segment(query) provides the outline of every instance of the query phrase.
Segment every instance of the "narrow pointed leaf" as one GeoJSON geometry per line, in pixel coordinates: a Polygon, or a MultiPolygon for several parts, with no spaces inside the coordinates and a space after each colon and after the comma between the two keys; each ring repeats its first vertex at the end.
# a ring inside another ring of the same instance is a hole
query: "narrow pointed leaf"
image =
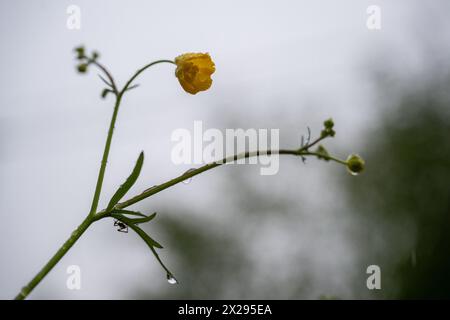
{"type": "Polygon", "coordinates": [[[139,227],[133,224],[129,224],[128,226],[136,232],[147,244],[151,249],[154,247],[162,249],[163,247],[163,246],[153,239],[139,227]]]}
{"type": "Polygon", "coordinates": [[[101,95],[102,98],[107,98],[105,97],[109,94],[107,93],[112,93],[113,91],[109,89],[106,89],[106,88],[102,90],[101,95]]]}
{"type": "Polygon", "coordinates": [[[106,210],[109,211],[115,206],[135,183],[141,171],[144,159],[144,154],[142,151],[139,156],[135,166],[132,172],[125,182],[122,184],[113,196],[110,201],[108,205],[106,210]]]}
{"type": "Polygon", "coordinates": [[[139,216],[144,218],[148,217],[140,212],[128,210],[118,209],[114,209],[116,210],[112,210],[112,214],[113,213],[124,215],[130,215],[139,216]]]}
{"type": "Polygon", "coordinates": [[[98,73],[99,78],[107,85],[112,88],[112,84],[110,83],[104,78],[99,74],[98,73]]]}
{"type": "Polygon", "coordinates": [[[126,210],[128,212],[122,213],[116,211],[123,211],[121,210],[113,210],[111,214],[111,216],[117,219],[122,220],[127,224],[139,224],[148,222],[154,219],[156,215],[156,212],[150,215],[151,216],[146,216],[140,213],[126,210]],[[129,218],[123,214],[127,214],[132,215],[132,214],[142,216],[142,218],[129,218]]]}
{"type": "Polygon", "coordinates": [[[164,247],[152,238],[139,227],[134,224],[133,221],[137,219],[131,219],[118,214],[111,214],[111,218],[112,217],[124,223],[134,231],[146,242],[149,247],[154,247],[162,249],[164,247]]]}
{"type": "Polygon", "coordinates": [[[159,256],[156,251],[153,247],[150,247],[151,250],[153,254],[164,270],[166,271],[167,275],[173,277],[173,273],[166,267],[159,256]]]}
{"type": "Polygon", "coordinates": [[[139,84],[135,84],[137,85],[133,85],[129,87],[128,87],[126,91],[128,91],[136,88],[139,87],[139,84]]]}
{"type": "Polygon", "coordinates": [[[148,216],[142,218],[138,218],[132,219],[131,220],[133,224],[139,224],[148,222],[155,218],[156,214],[156,212],[148,216]]]}
{"type": "MultiPolygon", "coordinates": [[[[133,219],[126,218],[119,214],[114,214],[114,212],[111,216],[125,223],[126,224],[140,236],[146,243],[159,263],[165,271],[166,271],[167,275],[173,276],[172,272],[165,266],[155,249],[155,247],[161,249],[164,247],[153,239],[140,228],[132,223],[129,222],[133,219]]],[[[155,213],[150,216],[154,216],[157,214],[155,213]]]]}

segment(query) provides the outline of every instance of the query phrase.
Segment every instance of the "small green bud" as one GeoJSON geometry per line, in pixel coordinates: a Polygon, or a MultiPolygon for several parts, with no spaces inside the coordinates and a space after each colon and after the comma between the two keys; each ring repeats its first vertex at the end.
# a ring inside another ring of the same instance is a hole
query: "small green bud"
{"type": "Polygon", "coordinates": [[[325,129],[332,129],[334,125],[334,123],[331,117],[330,119],[329,119],[325,121],[324,120],[324,125],[325,129]]]}
{"type": "Polygon", "coordinates": [[[92,59],[95,60],[99,57],[99,53],[96,51],[95,50],[92,54],[92,59]]]}
{"type": "Polygon", "coordinates": [[[107,95],[111,90],[105,88],[105,90],[104,88],[101,94],[101,97],[104,98],[107,96],[107,95]]]}
{"type": "Polygon", "coordinates": [[[347,168],[350,174],[355,175],[357,175],[363,171],[365,167],[365,162],[359,155],[355,154],[351,154],[347,159],[347,168]]]}
{"type": "Polygon", "coordinates": [[[336,133],[333,129],[329,129],[328,132],[329,136],[334,137],[336,133]]]}
{"type": "Polygon", "coordinates": [[[333,120],[331,118],[325,121],[324,122],[324,128],[321,132],[321,137],[334,137],[335,135],[335,131],[333,130],[334,124],[333,120]]]}
{"type": "Polygon", "coordinates": [[[325,129],[321,131],[321,137],[326,137],[331,136],[329,137],[334,137],[336,133],[333,129],[325,129]]]}
{"type": "Polygon", "coordinates": [[[84,58],[85,54],[85,50],[83,46],[78,46],[80,47],[76,47],[74,50],[77,54],[77,59],[80,59],[84,58]]]}
{"type": "Polygon", "coordinates": [[[323,145],[319,145],[317,149],[316,148],[316,153],[320,155],[316,156],[319,158],[317,159],[322,159],[326,161],[329,161],[329,154],[328,152],[323,145]]]}
{"type": "Polygon", "coordinates": [[[87,71],[87,69],[88,65],[84,63],[80,64],[77,67],[78,72],[82,73],[86,73],[87,71]]]}

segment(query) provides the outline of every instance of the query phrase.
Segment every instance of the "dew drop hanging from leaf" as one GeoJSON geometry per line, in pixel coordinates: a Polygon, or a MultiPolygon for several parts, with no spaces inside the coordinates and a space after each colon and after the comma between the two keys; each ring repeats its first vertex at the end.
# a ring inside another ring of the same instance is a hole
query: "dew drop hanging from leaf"
{"type": "Polygon", "coordinates": [[[173,275],[167,274],[167,279],[168,283],[173,285],[174,284],[178,284],[178,281],[173,275]]]}

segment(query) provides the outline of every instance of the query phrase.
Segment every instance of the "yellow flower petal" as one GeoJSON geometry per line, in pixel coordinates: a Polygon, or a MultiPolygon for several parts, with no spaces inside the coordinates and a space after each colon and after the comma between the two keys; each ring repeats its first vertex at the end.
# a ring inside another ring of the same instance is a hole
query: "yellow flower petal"
{"type": "Polygon", "coordinates": [[[186,53],[175,58],[175,62],[177,66],[175,74],[184,90],[190,94],[194,94],[209,89],[212,83],[211,75],[215,72],[215,65],[208,53],[186,53]]]}

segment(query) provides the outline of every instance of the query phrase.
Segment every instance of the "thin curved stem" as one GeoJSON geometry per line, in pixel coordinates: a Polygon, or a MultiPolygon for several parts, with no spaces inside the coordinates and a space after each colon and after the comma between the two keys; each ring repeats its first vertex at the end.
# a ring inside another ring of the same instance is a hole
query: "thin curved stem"
{"type": "Polygon", "coordinates": [[[117,117],[121,100],[121,96],[116,96],[116,101],[110,125],[102,159],[91,208],[88,215],[79,227],[73,232],[69,238],[41,270],[20,292],[15,298],[17,300],[25,299],[28,295],[42,280],[61,259],[88,228],[92,223],[98,219],[98,218],[94,216],[97,209],[100,196],[110,148],[115,124],[117,117]]]}
{"type": "Polygon", "coordinates": [[[301,150],[301,152],[309,150],[309,149],[321,141],[328,137],[329,136],[323,135],[321,135],[321,136],[317,138],[317,139],[310,143],[299,149],[300,152],[301,150]]]}
{"type": "MultiPolygon", "coordinates": [[[[116,205],[115,209],[123,209],[143,200],[170,187],[195,176],[224,164],[233,162],[241,159],[255,157],[278,154],[281,155],[308,156],[318,156],[346,165],[345,161],[329,156],[325,156],[318,153],[306,151],[312,144],[311,144],[302,148],[294,150],[286,149],[247,152],[225,158],[221,160],[209,163],[203,166],[189,171],[177,177],[159,185],[154,186],[143,191],[142,193],[116,205]]],[[[99,215],[106,214],[103,210],[99,215]]],[[[317,139],[314,143],[318,143],[317,139]]]]}
{"type": "MultiPolygon", "coordinates": [[[[159,185],[156,185],[145,190],[140,194],[133,197],[123,202],[119,203],[114,207],[117,209],[122,209],[127,207],[164,190],[187,179],[224,164],[239,160],[240,159],[264,155],[270,155],[277,154],[282,155],[309,156],[314,156],[321,157],[327,160],[331,160],[344,165],[348,164],[344,161],[328,155],[324,155],[314,152],[310,152],[309,149],[329,136],[325,135],[322,135],[312,142],[298,149],[287,149],[273,150],[246,152],[228,157],[226,157],[221,160],[210,163],[196,169],[190,170],[182,175],[159,185]]],[[[105,213],[103,210],[99,214],[101,215],[105,213]]]]}
{"type": "Polygon", "coordinates": [[[52,269],[70,249],[74,244],[89,227],[96,219],[92,217],[88,216],[72,234],[69,238],[60,248],[54,255],[47,263],[35,276],[26,286],[22,288],[18,295],[15,298],[15,300],[22,300],[26,298],[29,294],[42,280],[52,269]]]}
{"type": "Polygon", "coordinates": [[[332,156],[326,155],[321,154],[316,152],[305,152],[301,155],[308,155],[320,157],[326,160],[331,160],[346,166],[347,164],[347,162],[345,161],[332,156]]]}
{"type": "Polygon", "coordinates": [[[97,210],[99,200],[103,182],[105,172],[108,158],[114,129],[120,105],[122,95],[117,95],[114,109],[109,128],[107,138],[104,149],[103,156],[101,161],[101,165],[98,176],[95,190],[94,195],[89,213],[89,215],[94,215],[97,210]]]}
{"type": "Polygon", "coordinates": [[[100,168],[98,176],[95,190],[91,206],[89,213],[77,229],[73,232],[69,238],[47,263],[19,293],[15,298],[17,300],[24,300],[30,293],[43,279],[71,248],[74,244],[89,227],[94,222],[102,218],[103,216],[94,214],[97,210],[108,158],[115,125],[122,97],[125,92],[129,87],[132,81],[141,73],[146,69],[155,64],[165,62],[174,63],[173,61],[167,60],[161,60],[150,63],[139,70],[136,73],[127,83],[122,91],[118,92],[114,79],[108,70],[103,65],[92,59],[85,57],[89,62],[95,65],[102,70],[111,83],[112,89],[116,96],[116,100],[113,113],[108,131],[107,139],[105,145],[100,168]]]}
{"type": "MultiPolygon", "coordinates": [[[[71,248],[74,244],[89,227],[93,222],[111,215],[110,211],[103,210],[97,213],[98,205],[104,178],[108,158],[115,125],[117,118],[122,97],[125,92],[129,89],[132,83],[143,71],[152,66],[159,63],[175,63],[170,60],[161,60],[155,61],[147,65],[140,69],[128,80],[123,89],[119,93],[113,78],[107,69],[102,65],[93,59],[87,58],[89,63],[93,64],[100,68],[105,74],[111,83],[111,86],[116,97],[114,109],[109,128],[93,198],[89,213],[77,229],[73,232],[69,238],[32,280],[25,286],[15,298],[19,300],[25,299],[30,293],[42,280],[71,248]]],[[[320,137],[313,142],[296,150],[286,150],[288,149],[247,152],[225,158],[219,161],[213,162],[196,169],[191,170],[178,177],[161,184],[148,189],[136,196],[115,206],[115,209],[122,209],[127,207],[183,181],[197,175],[209,170],[227,163],[231,163],[240,159],[278,154],[283,155],[308,156],[316,156],[346,165],[345,161],[330,156],[308,151],[308,149],[326,137],[326,135],[320,137]]],[[[154,255],[158,257],[153,248],[154,255]]]]}
{"type": "Polygon", "coordinates": [[[117,96],[118,94],[118,90],[116,85],[114,79],[111,74],[107,69],[107,68],[95,60],[85,57],[88,59],[88,62],[93,64],[103,71],[106,76],[111,83],[112,88],[115,95],[117,96]]]}
{"type": "Polygon", "coordinates": [[[171,60],[157,60],[146,65],[137,71],[128,81],[125,85],[123,89],[121,90],[120,94],[123,94],[129,87],[134,80],[144,71],[150,67],[157,64],[162,63],[168,63],[175,64],[175,62],[171,60]]]}

